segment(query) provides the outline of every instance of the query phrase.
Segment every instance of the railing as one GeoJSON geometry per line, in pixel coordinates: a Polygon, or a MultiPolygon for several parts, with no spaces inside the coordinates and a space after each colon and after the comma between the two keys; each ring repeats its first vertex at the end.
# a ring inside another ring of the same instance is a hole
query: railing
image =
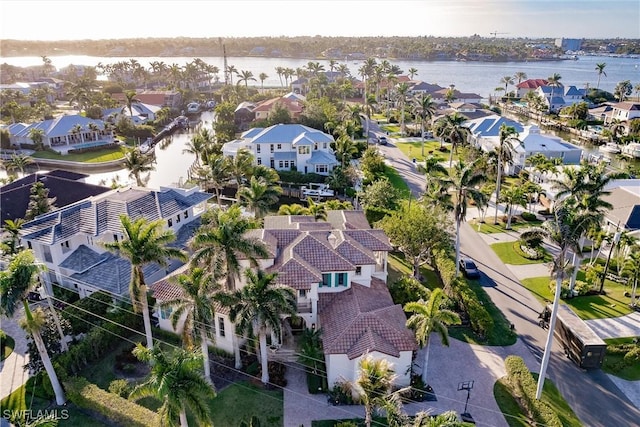
{"type": "Polygon", "coordinates": [[[312,304],[309,300],[304,302],[298,302],[297,305],[297,312],[300,313],[312,313],[312,304]]]}

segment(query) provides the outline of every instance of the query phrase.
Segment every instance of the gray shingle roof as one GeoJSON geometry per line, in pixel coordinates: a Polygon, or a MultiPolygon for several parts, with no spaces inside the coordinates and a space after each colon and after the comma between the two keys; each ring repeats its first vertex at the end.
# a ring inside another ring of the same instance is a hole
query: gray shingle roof
{"type": "Polygon", "coordinates": [[[101,254],[85,245],[80,245],[77,249],[70,254],[60,265],[61,268],[72,270],[81,273],[105,260],[108,256],[108,253],[103,253],[101,254]]]}

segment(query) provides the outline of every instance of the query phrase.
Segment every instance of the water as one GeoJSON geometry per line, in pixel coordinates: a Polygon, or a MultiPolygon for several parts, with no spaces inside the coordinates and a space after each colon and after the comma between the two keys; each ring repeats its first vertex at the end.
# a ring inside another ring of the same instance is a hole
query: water
{"type": "MultiPolygon", "coordinates": [[[[499,81],[503,76],[512,76],[517,72],[525,72],[529,78],[547,78],[556,73],[561,75],[563,84],[584,88],[587,82],[592,89],[597,85],[598,75],[595,69],[597,63],[606,63],[605,72],[601,77],[600,89],[612,92],[619,81],[630,80],[634,86],[640,82],[640,58],[627,58],[595,56],[581,56],[579,60],[546,61],[534,62],[465,62],[451,61],[413,61],[388,59],[391,64],[398,65],[405,74],[411,68],[418,69],[416,79],[446,87],[453,84],[455,88],[463,92],[480,94],[484,99],[497,94],[496,87],[505,88],[499,81]]],[[[295,69],[306,66],[310,61],[322,64],[329,71],[329,60],[309,59],[238,57],[227,57],[228,65],[232,65],[239,71],[251,71],[257,80],[248,85],[260,86],[259,74],[265,72],[269,77],[263,82],[266,87],[280,87],[281,82],[276,72],[276,66],[295,69]]],[[[111,64],[121,61],[129,61],[131,57],[99,57],[73,55],[69,56],[51,56],[52,65],[59,69],[71,64],[94,66],[100,64],[111,64]]],[[[161,61],[168,65],[175,64],[182,66],[193,61],[194,57],[135,57],[140,64],[148,68],[152,61],[161,61]]],[[[17,66],[42,65],[42,58],[38,56],[25,56],[23,57],[0,57],[0,61],[17,66]]],[[[224,61],[222,57],[201,57],[206,64],[217,66],[221,71],[219,75],[223,80],[224,61]]],[[[351,74],[359,79],[358,70],[364,61],[347,61],[351,74]]]]}

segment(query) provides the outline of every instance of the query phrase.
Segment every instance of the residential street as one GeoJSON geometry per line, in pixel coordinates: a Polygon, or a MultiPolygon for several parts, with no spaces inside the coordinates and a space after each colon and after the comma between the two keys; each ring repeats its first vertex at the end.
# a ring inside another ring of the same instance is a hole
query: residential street
{"type": "MultiPolygon", "coordinates": [[[[474,259],[483,274],[481,282],[490,297],[515,327],[523,346],[514,346],[514,348],[527,348],[530,355],[534,356],[538,366],[530,367],[534,372],[538,370],[547,332],[538,326],[537,317],[543,306],[520,283],[517,277],[498,257],[488,246],[488,242],[467,223],[461,226],[461,253],[474,259]]],[[[599,426],[630,425],[631,421],[640,419],[640,409],[632,404],[607,375],[599,370],[586,372],[580,369],[567,358],[554,339],[554,347],[547,373],[585,426],[599,426]]],[[[411,162],[399,149],[395,148],[392,141],[391,145],[379,147],[389,164],[395,167],[408,183],[415,196],[424,189],[423,178],[416,173],[411,162]]],[[[469,379],[482,376],[486,368],[481,360],[469,361],[458,368],[467,373],[469,379]]],[[[486,217],[491,217],[495,211],[490,207],[486,217]]],[[[476,213],[472,208],[469,213],[472,218],[476,213]]],[[[527,354],[517,354],[528,360],[527,354]]],[[[542,275],[538,272],[533,277],[542,275]]]]}

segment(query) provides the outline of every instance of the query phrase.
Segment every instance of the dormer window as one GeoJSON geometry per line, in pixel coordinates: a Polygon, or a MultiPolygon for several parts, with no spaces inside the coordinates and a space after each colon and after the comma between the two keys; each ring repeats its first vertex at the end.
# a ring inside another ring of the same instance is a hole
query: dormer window
{"type": "Polygon", "coordinates": [[[362,274],[362,267],[360,266],[356,266],[355,273],[356,276],[361,276],[362,274]]]}
{"type": "Polygon", "coordinates": [[[168,227],[172,227],[173,223],[173,221],[170,217],[167,221],[168,227]]]}

